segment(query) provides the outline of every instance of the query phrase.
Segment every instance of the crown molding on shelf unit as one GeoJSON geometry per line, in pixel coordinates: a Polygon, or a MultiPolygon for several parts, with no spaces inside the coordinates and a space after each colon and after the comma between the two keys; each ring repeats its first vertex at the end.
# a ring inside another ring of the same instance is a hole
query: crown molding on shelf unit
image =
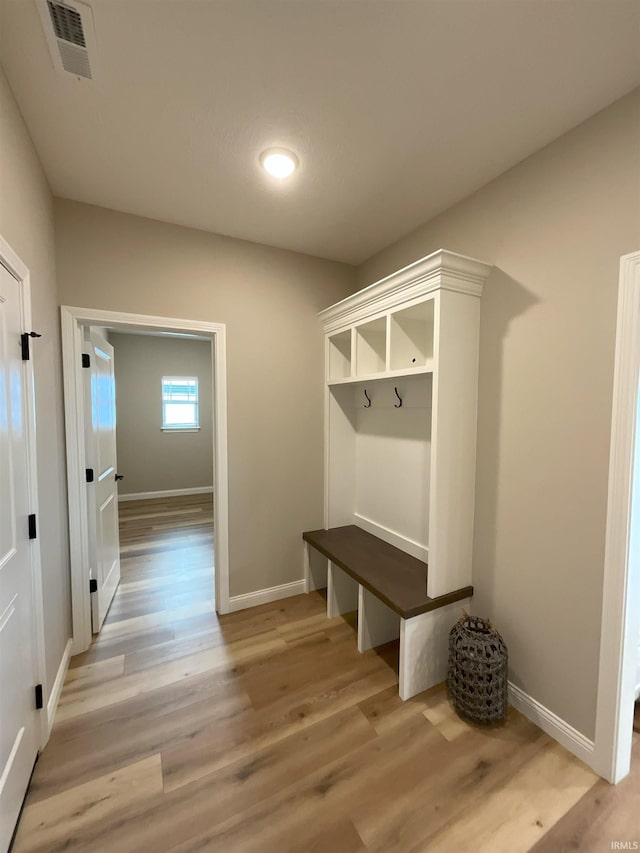
{"type": "Polygon", "coordinates": [[[370,316],[389,310],[399,303],[419,298],[437,289],[453,291],[481,298],[484,283],[492,270],[492,265],[460,254],[440,249],[378,281],[322,311],[318,315],[327,333],[364,320],[370,316]]]}

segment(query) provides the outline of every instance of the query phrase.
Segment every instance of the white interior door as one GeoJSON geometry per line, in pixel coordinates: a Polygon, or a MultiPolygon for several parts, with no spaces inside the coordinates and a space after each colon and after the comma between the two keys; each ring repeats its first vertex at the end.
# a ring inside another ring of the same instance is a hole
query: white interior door
{"type": "Polygon", "coordinates": [[[33,597],[28,531],[29,501],[27,487],[26,387],[20,348],[21,320],[19,286],[11,274],[0,263],[0,851],[7,851],[38,751],[37,716],[34,691],[36,679],[34,652],[33,597]]]}
{"type": "Polygon", "coordinates": [[[96,634],[102,626],[120,579],[119,531],[116,453],[116,420],[113,348],[105,338],[92,328],[88,336],[90,363],[90,415],[88,419],[87,440],[88,463],[93,472],[93,481],[87,484],[90,521],[91,578],[96,580],[96,589],[92,596],[92,629],[96,634]]]}

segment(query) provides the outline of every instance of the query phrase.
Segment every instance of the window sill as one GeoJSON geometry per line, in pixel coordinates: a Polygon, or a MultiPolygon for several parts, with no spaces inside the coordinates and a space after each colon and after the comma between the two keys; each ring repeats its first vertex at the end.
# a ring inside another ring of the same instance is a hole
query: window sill
{"type": "Polygon", "coordinates": [[[198,426],[196,427],[162,427],[161,431],[168,433],[192,433],[200,431],[201,428],[198,426]]]}

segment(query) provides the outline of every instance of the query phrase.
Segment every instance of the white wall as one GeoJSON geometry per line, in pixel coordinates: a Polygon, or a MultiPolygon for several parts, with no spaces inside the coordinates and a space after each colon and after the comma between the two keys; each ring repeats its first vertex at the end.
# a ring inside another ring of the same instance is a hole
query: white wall
{"type": "Polygon", "coordinates": [[[591,739],[594,733],[598,675],[614,351],[619,257],[640,248],[640,90],[635,91],[500,177],[465,200],[367,261],[358,272],[361,287],[441,247],[496,264],[482,297],[481,315],[478,446],[473,582],[475,587],[474,612],[490,616],[505,637],[510,651],[510,678],[522,689],[591,739]]]}
{"type": "Polygon", "coordinates": [[[70,585],[67,526],[67,513],[59,317],[57,301],[52,197],[39,160],[3,72],[0,67],[0,233],[31,271],[32,327],[43,336],[32,344],[36,391],[39,512],[38,529],[41,543],[44,601],[47,694],[53,682],[70,632],[70,585]]]}
{"type": "Polygon", "coordinates": [[[126,476],[119,486],[119,495],[211,486],[213,481],[212,355],[210,342],[144,335],[120,334],[111,332],[109,337],[114,350],[117,420],[117,449],[118,471],[126,476]],[[163,376],[193,376],[198,378],[200,431],[196,432],[178,432],[162,431],[162,406],[161,381],[163,376]]]}

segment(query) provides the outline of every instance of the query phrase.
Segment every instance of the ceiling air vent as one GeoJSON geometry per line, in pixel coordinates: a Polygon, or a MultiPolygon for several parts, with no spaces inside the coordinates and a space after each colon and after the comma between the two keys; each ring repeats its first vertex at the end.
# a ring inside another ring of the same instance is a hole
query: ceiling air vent
{"type": "Polygon", "coordinates": [[[86,4],[72,0],[61,2],[57,0],[39,0],[38,4],[54,66],[59,72],[66,72],[78,77],[93,79],[95,75],[94,61],[95,57],[95,38],[91,8],[86,4]]]}

